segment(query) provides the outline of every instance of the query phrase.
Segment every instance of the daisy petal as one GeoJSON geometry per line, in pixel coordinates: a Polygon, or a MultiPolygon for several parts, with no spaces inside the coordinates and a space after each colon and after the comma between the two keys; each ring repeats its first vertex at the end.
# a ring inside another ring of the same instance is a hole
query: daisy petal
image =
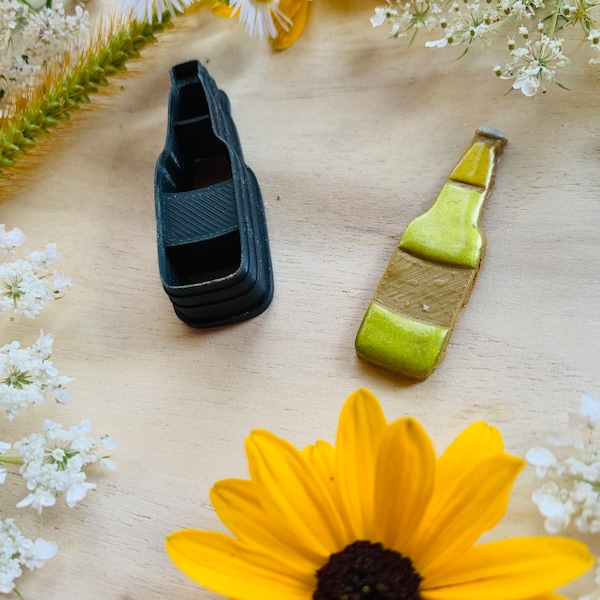
{"type": "Polygon", "coordinates": [[[232,8],[231,17],[239,17],[240,22],[244,24],[248,34],[263,39],[267,37],[273,38],[277,36],[276,22],[280,22],[287,26],[287,19],[281,12],[278,5],[278,0],[230,0],[230,4],[232,8]]]}
{"type": "Polygon", "coordinates": [[[376,397],[366,389],[361,388],[352,394],[345,403],[340,414],[336,444],[337,460],[336,473],[341,499],[345,507],[345,511],[352,524],[355,539],[373,539],[374,531],[373,517],[374,503],[375,464],[379,444],[387,425],[385,417],[376,397]]]}
{"type": "Polygon", "coordinates": [[[296,543],[294,538],[290,535],[286,535],[286,523],[279,522],[272,514],[266,513],[251,481],[236,479],[228,479],[216,483],[211,491],[211,501],[215,510],[222,521],[240,540],[250,546],[256,546],[266,553],[272,553],[293,570],[304,572],[316,572],[322,562],[322,558],[315,554],[311,549],[296,543]]]}
{"type": "Polygon", "coordinates": [[[288,442],[267,431],[256,431],[247,439],[246,449],[251,477],[256,489],[256,493],[265,509],[274,519],[287,523],[287,530],[296,540],[322,557],[324,562],[330,554],[344,547],[347,534],[339,513],[322,481],[310,467],[299,451],[288,442]]]}
{"type": "Polygon", "coordinates": [[[382,439],[377,459],[375,490],[375,511],[376,539],[380,539],[384,546],[403,552],[406,542],[417,528],[429,502],[433,490],[436,462],[435,450],[427,434],[419,422],[412,418],[405,418],[395,422],[388,427],[382,439]]]}
{"type": "Polygon", "coordinates": [[[498,541],[474,547],[455,560],[449,561],[435,578],[427,579],[423,585],[422,596],[423,600],[508,600],[521,600],[525,598],[552,597],[551,591],[581,575],[592,566],[594,559],[589,550],[583,543],[573,539],[557,537],[534,537],[498,541]]]}
{"type": "Polygon", "coordinates": [[[218,593],[241,600],[310,600],[315,584],[300,580],[296,573],[290,572],[271,555],[259,551],[220,533],[191,530],[182,530],[167,537],[167,552],[175,564],[188,576],[202,585],[218,593]]]}
{"type": "Polygon", "coordinates": [[[447,503],[434,512],[427,511],[416,534],[415,539],[411,541],[410,555],[420,574],[427,577],[435,571],[439,565],[467,550],[483,533],[495,525],[505,513],[511,488],[516,477],[524,465],[524,461],[509,455],[491,457],[464,474],[454,485],[452,496],[448,498],[447,503]]]}
{"type": "Polygon", "coordinates": [[[273,48],[280,50],[286,49],[293,45],[302,34],[305,28],[307,22],[309,9],[309,0],[281,0],[279,5],[280,11],[292,22],[289,26],[278,21],[274,23],[277,31],[277,37],[270,40],[273,48]]]}

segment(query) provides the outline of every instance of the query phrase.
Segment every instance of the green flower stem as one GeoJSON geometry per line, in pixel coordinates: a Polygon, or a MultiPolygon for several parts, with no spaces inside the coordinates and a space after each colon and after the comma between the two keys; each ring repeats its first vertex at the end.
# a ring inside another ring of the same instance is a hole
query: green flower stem
{"type": "Polygon", "coordinates": [[[32,6],[26,1],[28,0],[18,0],[19,3],[24,5],[28,7],[29,9],[33,11],[34,10],[32,6]]]}
{"type": "Polygon", "coordinates": [[[71,112],[84,103],[89,102],[89,95],[108,84],[108,78],[125,70],[127,61],[138,57],[141,49],[151,42],[155,41],[155,34],[164,30],[172,22],[168,13],[161,23],[156,18],[152,24],[133,20],[113,30],[108,38],[91,44],[90,48],[82,55],[79,63],[61,71],[62,76],[49,84],[45,90],[33,94],[32,100],[11,116],[0,120],[0,178],[5,169],[13,166],[17,158],[29,148],[35,145],[38,138],[45,134],[62,120],[69,118],[71,112]]]}
{"type": "Polygon", "coordinates": [[[490,31],[497,31],[501,29],[504,25],[510,21],[515,19],[515,16],[516,15],[512,14],[507,16],[499,21],[495,23],[490,26],[490,31]]]}
{"type": "Polygon", "coordinates": [[[594,490],[599,491],[600,489],[600,481],[589,480],[581,476],[572,475],[568,475],[568,478],[574,481],[581,483],[585,483],[591,486],[594,490]]]}
{"type": "Polygon", "coordinates": [[[0,454],[0,463],[11,464],[23,464],[24,460],[22,457],[18,456],[1,456],[0,454]]]}
{"type": "Polygon", "coordinates": [[[549,29],[547,34],[550,39],[553,39],[560,11],[562,4],[562,0],[556,0],[553,13],[552,14],[552,18],[549,29]]]}

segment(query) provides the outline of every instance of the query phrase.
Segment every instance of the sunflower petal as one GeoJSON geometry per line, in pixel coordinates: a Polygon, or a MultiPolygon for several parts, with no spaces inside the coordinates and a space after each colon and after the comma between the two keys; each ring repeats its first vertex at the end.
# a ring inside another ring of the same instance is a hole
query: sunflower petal
{"type": "Polygon", "coordinates": [[[309,465],[298,450],[288,442],[267,431],[256,431],[246,440],[246,449],[251,477],[265,511],[275,519],[286,523],[288,531],[298,543],[310,548],[325,561],[331,553],[339,550],[344,547],[347,534],[341,518],[330,494],[319,477],[309,465]]]}
{"type": "Polygon", "coordinates": [[[387,427],[386,420],[377,398],[368,390],[361,388],[352,394],[346,401],[340,414],[336,444],[337,461],[336,466],[336,475],[340,493],[340,497],[352,526],[355,539],[374,539],[375,532],[373,524],[375,472],[376,457],[381,439],[387,427]]]}
{"type": "Polygon", "coordinates": [[[279,521],[265,511],[251,481],[236,479],[228,479],[216,483],[210,493],[213,506],[222,522],[243,542],[249,546],[256,546],[266,553],[270,552],[283,562],[293,568],[308,572],[315,572],[322,565],[322,559],[310,549],[297,543],[295,538],[291,535],[286,533],[286,524],[279,521]]]}
{"type": "Polygon", "coordinates": [[[314,445],[310,445],[304,448],[302,455],[315,472],[321,479],[325,483],[326,487],[335,487],[335,448],[329,443],[319,439],[314,445]]]}
{"type": "Polygon", "coordinates": [[[502,438],[498,430],[482,421],[478,421],[470,425],[458,435],[439,458],[436,469],[436,476],[433,495],[427,509],[424,521],[427,522],[444,509],[455,495],[457,489],[464,487],[467,475],[472,479],[471,472],[481,463],[495,456],[504,456],[504,446],[502,438]]]}
{"type": "Polygon", "coordinates": [[[275,26],[277,30],[277,37],[270,40],[273,47],[277,50],[283,50],[288,48],[296,42],[303,32],[307,23],[309,8],[309,0],[282,0],[279,4],[279,8],[283,14],[291,20],[292,24],[286,30],[281,23],[275,20],[275,26]]]}
{"type": "Polygon", "coordinates": [[[344,529],[346,533],[345,546],[355,540],[354,539],[351,526],[343,504],[341,500],[336,478],[336,459],[335,448],[329,443],[319,439],[314,445],[310,445],[304,448],[302,452],[303,456],[321,479],[328,490],[344,524],[344,529]]]}
{"type": "Polygon", "coordinates": [[[581,575],[593,565],[594,558],[585,544],[570,538],[548,536],[505,540],[480,545],[472,548],[457,559],[447,563],[435,577],[427,578],[423,585],[422,596],[423,600],[508,600],[521,600],[525,598],[551,597],[551,591],[581,575]]]}
{"type": "Polygon", "coordinates": [[[408,552],[421,575],[426,577],[451,557],[459,555],[471,547],[483,533],[495,525],[505,513],[512,485],[516,477],[524,465],[524,460],[508,455],[491,457],[463,475],[453,487],[453,493],[446,503],[434,512],[427,511],[414,538],[410,541],[411,546],[408,552]]]}
{"type": "Polygon", "coordinates": [[[435,450],[426,432],[417,420],[412,418],[405,418],[392,423],[387,429],[382,439],[377,458],[375,489],[375,510],[376,539],[381,541],[384,546],[403,552],[406,542],[410,538],[417,527],[426,509],[433,490],[436,462],[435,450]]]}
{"type": "Polygon", "coordinates": [[[168,554],[178,568],[191,578],[212,591],[241,600],[310,600],[315,586],[314,575],[302,577],[289,570],[272,556],[259,551],[220,533],[192,530],[182,530],[167,537],[166,545],[168,554]]]}
{"type": "Polygon", "coordinates": [[[439,458],[437,477],[441,479],[439,488],[450,489],[452,484],[466,471],[488,458],[504,454],[504,445],[501,435],[497,429],[482,421],[478,421],[470,425],[458,435],[439,458]]]}

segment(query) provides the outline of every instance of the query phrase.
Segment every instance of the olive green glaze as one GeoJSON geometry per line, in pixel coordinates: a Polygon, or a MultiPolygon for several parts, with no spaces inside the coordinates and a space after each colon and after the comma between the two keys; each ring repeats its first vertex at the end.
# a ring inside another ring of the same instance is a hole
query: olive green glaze
{"type": "Polygon", "coordinates": [[[412,378],[424,379],[434,370],[442,355],[451,330],[428,325],[405,317],[374,302],[368,308],[356,338],[355,345],[357,354],[375,364],[412,378]]]}
{"type": "Polygon", "coordinates": [[[357,334],[355,344],[357,354],[364,359],[397,373],[416,379],[427,378],[441,361],[461,309],[468,300],[485,252],[485,237],[479,226],[487,197],[493,184],[497,159],[506,143],[505,135],[493,129],[479,128],[471,144],[451,173],[433,205],[428,211],[409,224],[393,253],[357,334]]]}
{"type": "Polygon", "coordinates": [[[496,148],[482,142],[476,142],[467,150],[449,177],[450,180],[484,188],[489,187],[493,176],[495,152],[496,148]]]}
{"type": "Polygon", "coordinates": [[[464,267],[477,268],[482,256],[484,241],[478,227],[481,211],[485,202],[485,190],[467,188],[459,184],[447,183],[442,189],[436,201],[428,211],[414,220],[405,231],[399,243],[400,248],[416,256],[436,262],[440,262],[464,267]]]}

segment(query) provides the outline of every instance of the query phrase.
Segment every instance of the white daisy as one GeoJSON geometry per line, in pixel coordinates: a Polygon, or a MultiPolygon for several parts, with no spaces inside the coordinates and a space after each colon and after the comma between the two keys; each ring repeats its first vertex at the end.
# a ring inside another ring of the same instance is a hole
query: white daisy
{"type": "Polygon", "coordinates": [[[231,0],[230,5],[232,9],[232,18],[239,15],[239,19],[245,26],[247,33],[251,36],[256,36],[263,39],[267,36],[273,38],[277,37],[278,33],[275,24],[275,18],[283,29],[287,31],[292,22],[279,8],[279,0],[231,0]]]}
{"type": "Polygon", "coordinates": [[[124,12],[130,13],[132,17],[140,21],[145,20],[152,24],[154,10],[158,20],[161,23],[164,13],[168,10],[174,19],[176,12],[183,13],[186,7],[189,7],[193,2],[193,0],[121,0],[121,5],[124,12]]]}

